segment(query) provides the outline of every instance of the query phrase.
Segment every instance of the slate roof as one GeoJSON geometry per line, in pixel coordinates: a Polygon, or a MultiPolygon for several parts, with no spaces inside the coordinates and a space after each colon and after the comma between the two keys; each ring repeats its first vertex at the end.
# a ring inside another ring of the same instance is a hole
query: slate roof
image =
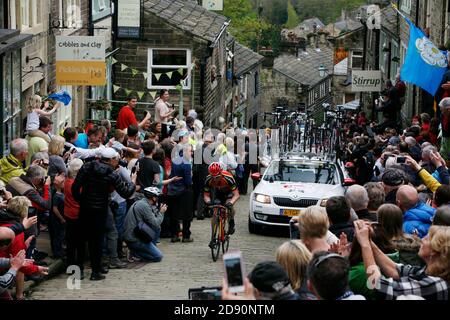
{"type": "Polygon", "coordinates": [[[333,73],[333,50],[329,47],[321,47],[319,52],[314,48],[307,47],[305,53],[300,53],[299,58],[295,56],[286,54],[280,56],[275,59],[273,69],[286,76],[297,83],[313,87],[325,78],[320,77],[318,69],[321,64],[327,69],[329,73],[333,73]]]}
{"type": "Polygon", "coordinates": [[[169,24],[208,41],[214,42],[219,35],[223,27],[230,19],[211,11],[209,11],[192,0],[144,0],[144,10],[153,14],[165,20],[169,24]]]}
{"type": "Polygon", "coordinates": [[[397,16],[397,12],[390,6],[387,6],[381,10],[381,25],[383,29],[391,33],[394,37],[398,38],[398,35],[396,34],[398,26],[397,16]]]}
{"type": "Polygon", "coordinates": [[[241,43],[235,42],[235,51],[234,53],[235,57],[234,61],[236,76],[239,76],[249,71],[255,66],[259,64],[264,60],[263,56],[240,44],[241,43]]]}
{"type": "Polygon", "coordinates": [[[314,29],[314,25],[316,25],[318,30],[324,27],[325,26],[324,23],[318,18],[317,17],[313,18],[307,19],[300,23],[299,26],[305,26],[309,28],[309,31],[311,31],[314,29]]]}

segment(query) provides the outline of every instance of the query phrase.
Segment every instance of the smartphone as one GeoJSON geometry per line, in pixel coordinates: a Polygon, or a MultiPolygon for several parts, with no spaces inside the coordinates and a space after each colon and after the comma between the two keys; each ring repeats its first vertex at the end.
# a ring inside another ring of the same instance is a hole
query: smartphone
{"type": "Polygon", "coordinates": [[[406,157],[400,156],[399,155],[396,159],[396,163],[400,164],[404,164],[406,161],[406,157]]]}
{"type": "Polygon", "coordinates": [[[222,287],[203,287],[201,288],[195,288],[189,289],[188,293],[190,301],[191,300],[221,300],[221,293],[222,287]]]}
{"type": "Polygon", "coordinates": [[[232,252],[228,252],[223,255],[223,258],[225,270],[225,278],[227,282],[228,286],[228,291],[231,293],[235,293],[244,292],[244,268],[241,251],[236,251],[232,252]]]}
{"type": "Polygon", "coordinates": [[[290,239],[300,239],[300,231],[297,225],[296,226],[296,221],[292,220],[289,222],[290,234],[290,239]]]}

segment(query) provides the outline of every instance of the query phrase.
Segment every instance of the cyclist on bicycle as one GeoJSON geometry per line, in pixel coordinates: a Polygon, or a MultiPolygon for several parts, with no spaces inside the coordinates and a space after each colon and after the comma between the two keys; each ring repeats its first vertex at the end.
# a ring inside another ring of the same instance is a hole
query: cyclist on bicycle
{"type": "Polygon", "coordinates": [[[233,206],[240,197],[236,182],[232,174],[227,171],[223,170],[220,164],[215,162],[208,167],[209,174],[205,180],[204,191],[204,201],[207,206],[214,204],[212,200],[220,201],[220,204],[228,208],[229,210],[229,223],[228,234],[230,235],[235,232],[235,223],[234,219],[235,213],[233,206]]]}

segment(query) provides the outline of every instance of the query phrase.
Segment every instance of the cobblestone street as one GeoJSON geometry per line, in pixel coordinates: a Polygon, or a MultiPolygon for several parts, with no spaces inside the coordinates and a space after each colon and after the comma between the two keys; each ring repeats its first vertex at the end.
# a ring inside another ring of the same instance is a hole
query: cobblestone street
{"type": "MultiPolygon", "coordinates": [[[[223,265],[220,259],[213,263],[208,245],[210,234],[210,220],[206,219],[202,221],[194,220],[191,228],[194,243],[170,243],[170,239],[162,239],[159,247],[165,256],[161,263],[149,263],[137,269],[110,270],[105,280],[97,282],[89,281],[90,269],[86,270],[86,278],[81,283],[81,289],[77,290],[67,289],[67,276],[63,274],[45,282],[34,288],[30,299],[187,299],[188,289],[196,287],[221,285],[223,274],[223,265]]],[[[265,260],[275,260],[275,249],[288,238],[280,238],[283,234],[278,233],[270,236],[253,235],[249,234],[247,226],[249,195],[241,197],[236,207],[237,217],[237,224],[236,233],[231,237],[230,249],[240,249],[243,253],[247,273],[259,262],[265,260]]]]}

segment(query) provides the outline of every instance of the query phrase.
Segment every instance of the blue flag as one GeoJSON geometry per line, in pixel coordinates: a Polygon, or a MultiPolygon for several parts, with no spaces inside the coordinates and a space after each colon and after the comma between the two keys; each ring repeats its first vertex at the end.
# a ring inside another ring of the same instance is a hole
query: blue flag
{"type": "Polygon", "coordinates": [[[65,90],[61,90],[61,91],[51,94],[46,98],[48,99],[52,99],[61,102],[66,106],[71,102],[71,98],[70,94],[66,91],[65,90]]]}
{"type": "Polygon", "coordinates": [[[406,58],[401,70],[401,80],[414,84],[418,86],[429,93],[434,96],[438,89],[442,80],[443,76],[447,69],[447,59],[446,54],[437,48],[426,36],[422,31],[413,24],[410,20],[405,17],[406,20],[410,27],[410,38],[406,58]]]}

